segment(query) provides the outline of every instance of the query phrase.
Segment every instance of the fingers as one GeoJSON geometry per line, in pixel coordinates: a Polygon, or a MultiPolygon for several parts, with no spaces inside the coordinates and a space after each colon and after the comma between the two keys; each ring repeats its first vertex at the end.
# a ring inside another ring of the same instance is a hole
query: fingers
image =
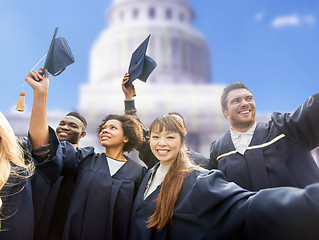
{"type": "Polygon", "coordinates": [[[129,73],[126,73],[123,78],[123,80],[122,85],[127,83],[129,80],[129,73]]]}
{"type": "Polygon", "coordinates": [[[37,70],[39,71],[30,71],[26,77],[25,80],[32,88],[34,92],[41,93],[46,93],[48,92],[49,82],[49,75],[46,71],[44,77],[42,77],[41,72],[42,74],[42,69],[37,70]]]}
{"type": "Polygon", "coordinates": [[[25,79],[27,82],[31,80],[39,81],[43,79],[43,78],[39,72],[42,72],[40,71],[38,72],[33,70],[34,71],[30,71],[25,79]]]}
{"type": "Polygon", "coordinates": [[[45,75],[44,76],[45,78],[49,78],[49,75],[47,71],[45,69],[45,75]]]}

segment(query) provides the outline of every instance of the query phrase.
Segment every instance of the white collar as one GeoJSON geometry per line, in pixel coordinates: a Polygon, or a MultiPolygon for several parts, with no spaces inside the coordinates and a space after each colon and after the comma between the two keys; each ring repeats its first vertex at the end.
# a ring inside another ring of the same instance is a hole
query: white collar
{"type": "Polygon", "coordinates": [[[230,130],[230,131],[232,138],[237,138],[241,136],[242,135],[253,135],[256,128],[257,123],[255,122],[253,126],[247,131],[245,132],[241,132],[235,131],[231,129],[230,130]]]}

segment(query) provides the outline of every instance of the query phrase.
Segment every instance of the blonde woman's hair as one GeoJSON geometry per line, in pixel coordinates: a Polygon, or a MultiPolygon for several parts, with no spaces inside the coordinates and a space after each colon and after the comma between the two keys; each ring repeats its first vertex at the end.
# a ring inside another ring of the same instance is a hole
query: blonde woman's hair
{"type": "MultiPolygon", "coordinates": [[[[16,137],[13,130],[10,125],[6,118],[0,110],[0,192],[7,183],[10,176],[14,176],[22,180],[34,173],[33,172],[34,168],[32,162],[28,160],[25,160],[24,155],[25,154],[16,137]],[[29,172],[25,175],[25,171],[21,170],[21,168],[29,172]]],[[[1,219],[7,216],[2,216],[1,212],[2,204],[2,200],[0,195],[0,215],[1,213],[0,222],[0,228],[1,226],[1,219]]]]}

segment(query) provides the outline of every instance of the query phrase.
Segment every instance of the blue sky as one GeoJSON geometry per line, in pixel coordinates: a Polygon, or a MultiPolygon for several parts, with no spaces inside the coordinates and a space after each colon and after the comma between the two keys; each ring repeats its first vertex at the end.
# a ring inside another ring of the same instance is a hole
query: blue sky
{"type": "MultiPolygon", "coordinates": [[[[292,111],[302,104],[308,96],[318,92],[319,86],[319,1],[315,0],[188,0],[195,13],[194,28],[201,32],[209,44],[211,53],[212,82],[227,84],[234,81],[242,81],[251,89],[255,97],[257,112],[292,111]]],[[[59,27],[58,36],[66,37],[75,58],[75,63],[68,68],[58,77],[51,77],[48,105],[49,110],[71,111],[76,108],[78,100],[78,88],[79,84],[88,82],[89,53],[92,46],[102,30],[107,26],[106,12],[113,1],[107,0],[77,0],[36,1],[0,0],[0,27],[1,31],[0,40],[0,85],[0,110],[5,113],[10,111],[14,108],[23,85],[25,76],[44,54],[47,50],[55,27],[59,27]]],[[[25,83],[26,103],[27,109],[30,110],[33,98],[31,88],[25,83]]]]}

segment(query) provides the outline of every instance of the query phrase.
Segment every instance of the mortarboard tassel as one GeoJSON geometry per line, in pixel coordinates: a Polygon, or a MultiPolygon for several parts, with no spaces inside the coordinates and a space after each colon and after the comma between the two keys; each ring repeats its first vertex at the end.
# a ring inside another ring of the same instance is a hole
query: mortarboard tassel
{"type": "Polygon", "coordinates": [[[17,103],[16,108],[17,111],[22,111],[20,112],[24,111],[25,105],[25,92],[24,94],[23,89],[19,94],[19,98],[17,103]]]}
{"type": "MultiPolygon", "coordinates": [[[[19,94],[19,98],[16,106],[16,110],[22,112],[24,111],[25,107],[25,95],[26,95],[23,90],[24,90],[24,85],[23,83],[23,88],[21,92],[19,94]]],[[[33,71],[38,64],[47,56],[47,52],[41,59],[30,71],[33,71]]]]}

